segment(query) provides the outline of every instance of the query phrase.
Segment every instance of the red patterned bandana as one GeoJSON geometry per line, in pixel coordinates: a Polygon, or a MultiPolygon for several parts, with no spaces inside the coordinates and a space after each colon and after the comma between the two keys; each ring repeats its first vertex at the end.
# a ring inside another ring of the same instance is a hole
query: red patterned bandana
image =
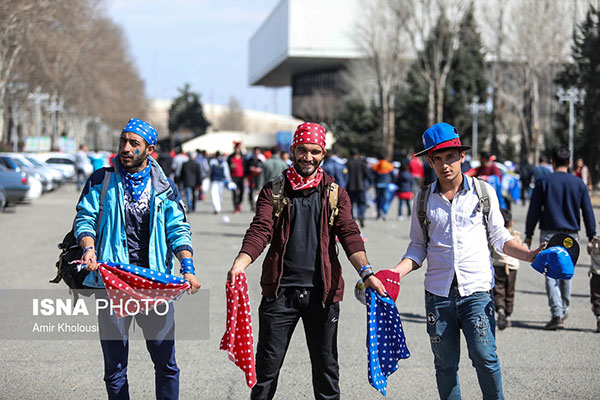
{"type": "Polygon", "coordinates": [[[318,186],[321,181],[323,177],[323,169],[320,167],[317,168],[317,173],[311,178],[304,178],[295,170],[294,166],[290,166],[285,172],[286,175],[291,185],[293,190],[300,190],[313,188],[318,186]]]}
{"type": "Polygon", "coordinates": [[[325,149],[325,141],[326,133],[324,128],[319,124],[310,122],[306,122],[298,126],[298,127],[294,134],[292,144],[291,146],[292,148],[299,144],[304,143],[315,144],[319,145],[323,149],[325,149]]]}

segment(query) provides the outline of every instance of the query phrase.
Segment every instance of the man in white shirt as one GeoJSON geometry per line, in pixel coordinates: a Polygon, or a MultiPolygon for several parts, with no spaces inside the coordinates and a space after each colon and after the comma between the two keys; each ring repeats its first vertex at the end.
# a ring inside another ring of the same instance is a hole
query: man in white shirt
{"type": "MultiPolygon", "coordinates": [[[[461,171],[461,165],[465,160],[465,150],[471,147],[462,145],[456,128],[446,123],[438,123],[429,128],[423,135],[424,150],[414,156],[428,155],[428,161],[438,177],[433,184],[426,207],[427,235],[423,231],[416,211],[412,216],[409,247],[401,262],[392,269],[402,276],[420,267],[426,258],[428,263],[425,279],[427,326],[434,358],[438,391],[441,399],[460,399],[460,388],[457,374],[460,354],[460,330],[462,330],[467,343],[469,355],[475,368],[484,399],[503,399],[501,372],[495,342],[495,310],[491,290],[494,284],[492,263],[487,241],[498,250],[510,256],[531,262],[546,243],[533,251],[517,243],[505,227],[496,196],[489,196],[490,208],[487,231],[473,178],[466,177],[461,171]]],[[[480,185],[487,185],[487,192],[494,194],[493,187],[482,181],[480,185]]]]}

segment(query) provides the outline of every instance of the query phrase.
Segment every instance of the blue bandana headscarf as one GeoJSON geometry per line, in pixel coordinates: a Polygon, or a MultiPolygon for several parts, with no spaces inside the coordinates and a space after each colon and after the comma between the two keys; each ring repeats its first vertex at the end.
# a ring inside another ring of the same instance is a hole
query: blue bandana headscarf
{"type": "MultiPolygon", "coordinates": [[[[131,174],[123,169],[123,173],[125,188],[134,201],[137,202],[144,191],[150,179],[151,161],[149,160],[146,168],[139,172],[131,174]]],[[[130,132],[138,135],[144,139],[149,145],[155,145],[157,141],[158,135],[157,130],[149,123],[137,118],[131,118],[122,132],[130,132]]]]}
{"type": "Polygon", "coordinates": [[[408,358],[410,353],[407,347],[400,317],[394,301],[389,297],[383,297],[370,288],[366,288],[367,318],[368,379],[370,384],[385,396],[387,385],[387,377],[397,370],[399,360],[408,358]]]}
{"type": "Polygon", "coordinates": [[[140,136],[150,145],[156,145],[157,140],[158,136],[157,130],[149,123],[144,121],[137,118],[131,118],[121,133],[130,132],[136,134],[140,136]]]}

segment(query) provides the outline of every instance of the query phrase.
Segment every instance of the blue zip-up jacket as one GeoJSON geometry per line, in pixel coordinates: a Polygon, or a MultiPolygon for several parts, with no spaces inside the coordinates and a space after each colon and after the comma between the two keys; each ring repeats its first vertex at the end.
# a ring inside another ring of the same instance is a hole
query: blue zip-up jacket
{"type": "Polygon", "coordinates": [[[587,236],[590,240],[596,235],[594,213],[587,188],[581,179],[565,172],[555,172],[538,179],[532,194],[526,220],[525,236],[529,238],[533,236],[534,230],[538,220],[540,224],[540,230],[563,231],[574,233],[580,231],[580,209],[582,212],[587,236]]]}
{"type": "MultiPolygon", "coordinates": [[[[98,260],[129,264],[126,229],[124,195],[120,163],[116,157],[113,161],[114,168],[102,168],[94,172],[88,180],[83,190],[78,204],[74,227],[78,242],[85,236],[94,237],[98,260]],[[102,220],[98,224],[99,228],[96,236],[100,196],[106,170],[113,170],[104,200],[102,220]]],[[[149,264],[150,269],[171,274],[173,266],[173,255],[185,249],[192,252],[191,231],[178,191],[173,182],[167,178],[158,164],[151,157],[151,190],[150,219],[149,264]]],[[[99,288],[104,286],[98,272],[94,271],[85,278],[83,285],[99,288]]]]}

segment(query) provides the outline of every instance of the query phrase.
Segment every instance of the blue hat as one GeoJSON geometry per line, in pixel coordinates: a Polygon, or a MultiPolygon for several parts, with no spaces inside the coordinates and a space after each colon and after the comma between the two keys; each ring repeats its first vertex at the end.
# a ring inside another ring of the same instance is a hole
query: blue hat
{"type": "Polygon", "coordinates": [[[140,136],[150,145],[155,145],[157,141],[158,135],[157,130],[149,123],[139,119],[135,118],[131,118],[121,133],[130,132],[136,134],[140,136]]]}
{"type": "Polygon", "coordinates": [[[414,154],[415,158],[416,157],[438,150],[446,148],[458,148],[461,150],[467,150],[471,148],[470,146],[462,146],[457,129],[448,123],[442,122],[432,126],[424,132],[423,137],[424,150],[414,154]]]}
{"type": "Polygon", "coordinates": [[[569,252],[562,247],[555,246],[544,250],[538,254],[531,265],[534,269],[550,278],[557,279],[571,279],[574,273],[574,264],[569,252]]]}

